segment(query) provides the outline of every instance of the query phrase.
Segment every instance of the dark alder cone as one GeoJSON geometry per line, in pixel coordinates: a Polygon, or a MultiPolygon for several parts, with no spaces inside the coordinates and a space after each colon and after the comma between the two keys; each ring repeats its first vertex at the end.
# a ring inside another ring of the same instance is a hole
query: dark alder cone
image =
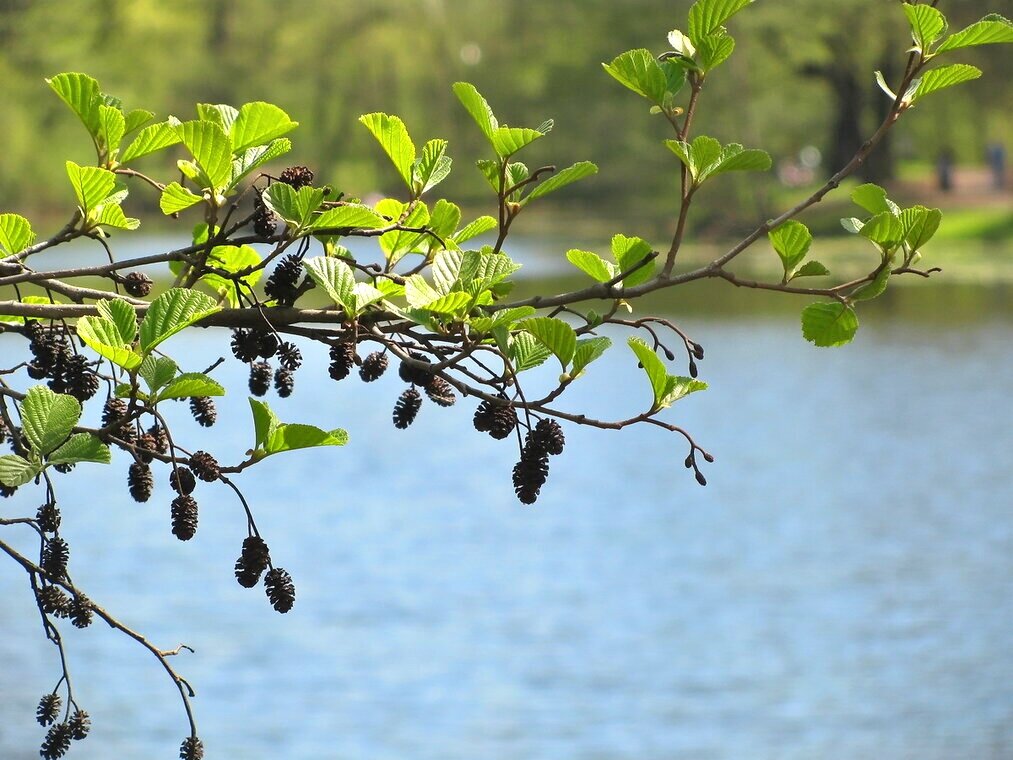
{"type": "Polygon", "coordinates": [[[198,520],[198,505],[191,495],[179,495],[172,501],[171,508],[172,534],[182,541],[187,541],[193,538],[196,532],[198,520]]]}
{"type": "Polygon", "coordinates": [[[217,411],[212,397],[191,397],[189,404],[191,413],[196,422],[203,427],[210,427],[214,425],[217,419],[217,411]]]}
{"type": "Polygon", "coordinates": [[[70,748],[72,733],[72,729],[68,723],[59,723],[54,725],[49,729],[40,749],[40,756],[46,760],[57,760],[65,755],[70,748]]]}
{"type": "Polygon", "coordinates": [[[421,406],[422,398],[418,391],[413,387],[407,389],[401,394],[396,403],[392,414],[394,426],[400,429],[405,429],[413,423],[421,406]]]}
{"type": "Polygon", "coordinates": [[[86,711],[80,710],[76,710],[71,716],[69,723],[71,730],[72,739],[78,741],[85,739],[89,734],[91,726],[90,716],[86,711]]]}
{"type": "Polygon", "coordinates": [[[34,380],[43,380],[47,375],[47,369],[44,367],[36,363],[29,363],[27,366],[27,372],[30,378],[34,380]]]}
{"type": "Polygon", "coordinates": [[[294,343],[288,342],[282,342],[278,348],[278,355],[279,363],[283,368],[293,372],[299,369],[302,363],[302,356],[300,350],[294,343]]]}
{"type": "Polygon", "coordinates": [[[75,465],[72,463],[60,463],[53,466],[54,470],[62,474],[68,474],[74,469],[75,465]]]}
{"type": "Polygon", "coordinates": [[[449,407],[454,405],[456,401],[456,396],[450,383],[443,378],[438,376],[433,376],[429,384],[425,389],[427,396],[436,404],[443,407],[449,407]]]}
{"type": "Polygon", "coordinates": [[[184,466],[179,466],[170,471],[169,480],[169,485],[177,494],[186,495],[190,494],[194,490],[195,484],[195,478],[193,472],[188,468],[184,466]]]}
{"type": "Polygon", "coordinates": [[[38,593],[38,600],[40,605],[45,613],[54,615],[58,617],[67,617],[70,613],[70,600],[60,587],[48,585],[41,588],[38,593]]]}
{"type": "Polygon", "coordinates": [[[150,463],[153,458],[152,454],[158,450],[158,442],[154,435],[150,433],[145,433],[138,437],[137,444],[138,449],[137,455],[141,461],[146,464],[150,463]]]}
{"type": "Polygon", "coordinates": [[[61,514],[57,505],[52,502],[47,502],[38,508],[36,517],[40,530],[46,533],[54,533],[59,529],[61,522],[61,514]]]}
{"type": "Polygon", "coordinates": [[[151,470],[147,464],[140,462],[133,462],[128,469],[128,486],[129,492],[133,499],[140,503],[146,502],[150,498],[153,487],[153,478],[151,470]]]}
{"type": "Polygon", "coordinates": [[[697,470],[695,474],[695,477],[699,485],[703,486],[707,486],[707,481],[703,473],[697,470]]]}
{"type": "Polygon", "coordinates": [[[702,361],[704,358],[704,349],[702,345],[698,344],[693,344],[692,352],[696,359],[702,361]]]}
{"type": "Polygon", "coordinates": [[[298,284],[302,271],[301,257],[297,254],[287,254],[277,265],[265,284],[265,293],[268,298],[277,301],[280,306],[292,306],[298,294],[298,284]]]}
{"type": "Polygon", "coordinates": [[[513,483],[517,497],[524,504],[533,504],[537,499],[541,488],[544,484],[548,475],[548,454],[538,447],[527,444],[523,448],[521,457],[513,470],[513,483]]]}
{"type": "Polygon", "coordinates": [[[116,398],[108,398],[104,405],[101,419],[103,427],[107,427],[125,419],[127,415],[128,406],[124,400],[116,398]]]}
{"type": "Polygon", "coordinates": [[[68,393],[81,402],[87,401],[95,395],[99,388],[99,380],[97,376],[88,365],[87,358],[77,353],[69,358],[63,369],[63,379],[68,393]]]}
{"type": "Polygon", "coordinates": [[[561,427],[555,420],[547,419],[541,419],[536,425],[534,431],[534,436],[539,442],[542,448],[550,455],[558,455],[562,453],[565,443],[565,438],[561,427]]]}
{"type": "Polygon", "coordinates": [[[0,483],[0,495],[4,498],[8,498],[14,495],[17,491],[17,487],[8,486],[4,484],[0,483]]]}
{"type": "Polygon", "coordinates": [[[180,760],[203,760],[204,756],[204,749],[203,744],[199,738],[191,736],[185,739],[181,745],[179,754],[180,760]]]}
{"type": "Polygon", "coordinates": [[[495,439],[501,440],[509,436],[516,426],[517,419],[515,410],[505,402],[501,404],[495,404],[489,401],[483,401],[476,410],[473,421],[475,428],[481,432],[485,432],[495,439]]]}
{"type": "Polygon", "coordinates": [[[297,190],[312,183],[315,174],[308,167],[300,165],[289,167],[282,171],[278,178],[278,180],[291,186],[297,190]]]}
{"type": "Polygon", "coordinates": [[[155,444],[153,450],[158,453],[163,455],[168,453],[169,443],[168,436],[165,429],[156,423],[148,429],[147,434],[151,436],[155,444]]]}
{"type": "Polygon", "coordinates": [[[37,707],[36,718],[39,724],[43,726],[47,726],[55,722],[62,704],[62,699],[57,693],[49,693],[42,697],[37,707]]]}
{"type": "MultiPolygon", "coordinates": [[[[425,369],[417,366],[411,366],[402,360],[399,366],[399,376],[404,382],[425,387],[432,381],[433,375],[425,369]]],[[[408,354],[412,359],[422,362],[429,363],[429,359],[423,355],[412,352],[408,354]]]]}
{"type": "Polygon", "coordinates": [[[235,357],[240,361],[248,363],[256,360],[259,356],[259,344],[258,335],[253,331],[240,328],[233,330],[230,346],[235,357]]]}
{"type": "Polygon", "coordinates": [[[258,354],[262,359],[270,359],[275,355],[279,347],[279,341],[276,335],[272,332],[262,331],[256,331],[258,354]]]}
{"type": "Polygon", "coordinates": [[[262,195],[263,191],[259,190],[255,194],[254,205],[253,227],[256,234],[265,237],[271,237],[275,232],[277,228],[278,219],[268,207],[263,200],[262,195]]]}
{"type": "Polygon", "coordinates": [[[53,579],[62,580],[66,576],[67,564],[69,560],[69,548],[67,544],[62,538],[56,537],[47,540],[43,550],[41,562],[42,569],[53,579]]]}
{"type": "Polygon", "coordinates": [[[122,283],[125,289],[129,295],[139,298],[147,297],[150,293],[152,288],[152,280],[145,274],[138,272],[131,272],[124,277],[122,283]]]}
{"type": "Polygon", "coordinates": [[[217,460],[210,454],[204,451],[196,451],[192,456],[190,462],[190,467],[198,478],[206,482],[213,482],[217,480],[220,475],[220,469],[217,460]]]}
{"type": "Polygon", "coordinates": [[[347,342],[342,342],[331,346],[329,353],[331,361],[329,367],[329,375],[333,380],[338,381],[343,380],[350,372],[354,364],[355,352],[354,344],[347,342]]]}
{"type": "Polygon", "coordinates": [[[268,567],[270,560],[269,546],[258,536],[250,536],[244,539],[241,555],[235,564],[235,573],[237,580],[243,587],[250,588],[256,585],[262,574],[268,567]]]}
{"type": "Polygon", "coordinates": [[[295,596],[295,588],[291,576],[281,567],[269,570],[264,579],[265,589],[270,602],[276,611],[284,614],[291,610],[294,604],[295,596]]]}
{"type": "Polygon", "coordinates": [[[388,359],[385,353],[377,351],[369,354],[363,361],[359,371],[360,378],[365,382],[373,382],[381,377],[388,367],[388,359]]]}
{"type": "Polygon", "coordinates": [[[70,601],[69,610],[69,616],[73,625],[80,629],[88,627],[92,621],[92,612],[89,599],[82,594],[78,594],[70,601]]]}
{"type": "Polygon", "coordinates": [[[270,389],[272,374],[272,369],[270,364],[266,362],[259,362],[251,365],[249,377],[249,389],[251,394],[260,397],[266,395],[270,389]]]}
{"type": "Polygon", "coordinates": [[[280,368],[274,373],[274,387],[280,398],[286,398],[292,395],[294,387],[294,378],[292,373],[288,369],[280,368]]]}

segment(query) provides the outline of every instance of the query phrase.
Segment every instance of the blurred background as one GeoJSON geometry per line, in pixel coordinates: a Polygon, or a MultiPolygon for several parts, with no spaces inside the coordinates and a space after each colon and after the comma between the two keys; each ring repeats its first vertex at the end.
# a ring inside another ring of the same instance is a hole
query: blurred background
{"type": "MultiPolygon", "coordinates": [[[[242,477],[274,557],[295,576],[299,601],[284,618],[230,578],[245,526],[230,494],[201,485],[201,531],[188,545],[170,536],[165,478],[150,503],[136,506],[123,488],[127,462],[81,469],[61,484],[75,579],[98,601],[168,648],[183,640],[198,650],[175,663],[198,689],[198,721],[211,757],[611,760],[1013,759],[1013,480],[1009,393],[1013,383],[1013,181],[1007,156],[1013,145],[1013,59],[1007,45],[962,52],[985,77],[928,100],[905,117],[860,178],[885,183],[895,200],[943,208],[943,227],[923,261],[944,271],[930,280],[900,278],[863,310],[856,343],[839,350],[816,350],[799,335],[801,301],[700,284],[655,298],[640,308],[668,313],[708,350],[700,375],[712,385],[670,413],[718,457],[702,490],[683,468],[681,443],[652,429],[611,433],[573,429],[536,507],[523,509],[512,496],[509,473],[517,452],[469,430],[470,409],[427,407],[406,434],[390,427],[398,381],[332,384],[318,355],[300,372],[292,399],[269,399],[283,419],[348,428],[349,447],[272,460],[242,477]]],[[[188,118],[195,102],[276,102],[300,123],[290,158],[348,194],[397,193],[397,177],[356,117],[378,109],[403,116],[416,141],[447,137],[456,169],[439,190],[472,214],[495,212],[474,164],[486,148],[448,86],[461,78],[477,85],[504,122],[529,126],[554,117],[555,132],[529,149],[528,165],[594,160],[602,171],[521,216],[510,252],[531,274],[522,289],[569,288],[567,248],[604,251],[616,231],[667,245],[677,196],[677,163],[661,144],[667,126],[599,67],[631,46],[663,51],[667,32],[685,22],[685,1],[391,0],[383,3],[82,0],[73,4],[0,0],[0,209],[25,214],[42,235],[61,227],[72,201],[62,162],[91,160],[86,133],[42,80],[62,70],[83,70],[130,106],[188,118]]],[[[707,82],[697,130],[771,151],[776,168],[766,176],[725,177],[699,194],[684,262],[692,265],[816,188],[875,127],[886,105],[871,76],[902,69],[909,34],[897,3],[884,0],[766,0],[734,19],[737,54],[707,82]]],[[[116,633],[96,627],[67,633],[77,686],[96,727],[72,758],[171,758],[186,725],[158,665],[116,633]]],[[[42,639],[25,578],[0,563],[0,759],[38,757],[34,705],[57,678],[56,654],[42,639]]],[[[569,408],[617,418],[646,391],[632,358],[620,347],[593,366],[569,396],[569,408]]],[[[843,237],[838,218],[853,215],[846,187],[802,217],[818,236],[812,253],[838,274],[868,272],[876,254],[843,237]]],[[[140,233],[114,238],[117,256],[148,253],[187,237],[190,223],[163,220],[155,196],[138,185],[125,205],[145,222],[140,233]]],[[[224,461],[238,460],[251,442],[244,395],[222,401],[216,444],[224,461]]],[[[942,2],[954,28],[992,11],[1013,15],[1011,0],[942,2]]],[[[214,336],[178,337],[175,352],[201,369],[226,349],[214,336]]],[[[37,260],[38,267],[102,260],[103,250],[88,242],[37,260]]],[[[773,273],[777,256],[760,244],[738,266],[751,274],[773,273]]],[[[0,514],[31,514],[36,496],[22,488],[0,514]]],[[[229,361],[221,378],[242,388],[244,369],[229,361]]],[[[194,440],[201,431],[182,413],[179,426],[194,440]]],[[[155,174],[169,164],[164,153],[145,164],[155,174]]],[[[4,358],[21,344],[0,337],[4,358]]]]}

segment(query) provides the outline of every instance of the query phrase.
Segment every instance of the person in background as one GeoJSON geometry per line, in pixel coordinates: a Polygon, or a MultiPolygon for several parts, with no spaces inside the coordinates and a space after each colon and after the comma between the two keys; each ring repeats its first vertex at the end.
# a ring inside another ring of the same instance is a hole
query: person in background
{"type": "Polygon", "coordinates": [[[986,160],[992,173],[993,183],[993,189],[1000,191],[1004,189],[1005,185],[1005,174],[1006,152],[1004,147],[999,141],[993,141],[987,146],[986,153],[986,160]]]}
{"type": "Polygon", "coordinates": [[[942,149],[938,156],[936,164],[937,181],[939,190],[943,192],[950,192],[953,187],[953,175],[954,157],[952,149],[947,146],[942,149]]]}

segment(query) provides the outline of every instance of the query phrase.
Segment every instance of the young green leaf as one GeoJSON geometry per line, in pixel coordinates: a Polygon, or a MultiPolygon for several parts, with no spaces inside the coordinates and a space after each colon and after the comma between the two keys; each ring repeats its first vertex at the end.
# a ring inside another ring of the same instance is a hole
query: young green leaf
{"type": "Polygon", "coordinates": [[[576,334],[571,326],[558,318],[546,317],[533,317],[520,323],[518,327],[532,334],[556,356],[565,370],[572,360],[576,347],[576,334]]]}
{"type": "Polygon", "coordinates": [[[52,465],[63,464],[74,464],[86,462],[107,464],[111,462],[111,455],[109,447],[93,435],[86,433],[73,434],[69,439],[50,454],[47,458],[48,463],[52,465]]]}
{"type": "Polygon", "coordinates": [[[244,104],[240,109],[232,125],[230,134],[233,152],[238,154],[252,147],[264,145],[296,128],[299,123],[290,119],[287,113],[276,105],[259,101],[244,104]]]}
{"type": "Polygon", "coordinates": [[[948,37],[936,50],[937,54],[961,48],[990,44],[1005,43],[1013,43],[1013,23],[998,14],[990,14],[980,21],[948,37]]]}
{"type": "Polygon", "coordinates": [[[16,487],[26,484],[36,477],[40,471],[40,467],[17,455],[9,454],[0,456],[0,484],[10,487],[16,487]]]}
{"type": "Polygon", "coordinates": [[[920,205],[904,210],[901,215],[901,219],[904,231],[904,241],[911,251],[918,251],[932,239],[939,227],[942,219],[942,212],[938,209],[929,209],[920,205]]]}
{"type": "Polygon", "coordinates": [[[181,288],[171,288],[154,299],[140,325],[140,345],[143,352],[148,353],[155,347],[180,331],[208,316],[221,310],[212,298],[197,291],[181,288]]]}
{"type": "Polygon", "coordinates": [[[326,431],[311,425],[301,424],[279,424],[274,429],[266,441],[265,450],[267,455],[300,449],[325,446],[345,446],[348,441],[348,433],[341,429],[326,431]]]}
{"type": "Polygon", "coordinates": [[[810,231],[803,223],[796,221],[788,221],[768,233],[769,240],[782,262],[786,278],[790,278],[791,274],[803,260],[808,253],[813,239],[810,231]]]}
{"type": "Polygon", "coordinates": [[[628,345],[637,357],[649,380],[653,394],[653,400],[652,409],[660,408],[663,401],[670,391],[669,376],[663,362],[647,344],[640,338],[632,337],[628,339],[628,345]]]}
{"type": "Polygon", "coordinates": [[[904,227],[899,217],[890,212],[881,212],[867,221],[858,233],[885,249],[889,250],[895,248],[904,238],[904,227]]]}
{"type": "Polygon", "coordinates": [[[496,228],[497,222],[492,216],[480,216],[461,229],[453,235],[453,242],[460,244],[488,232],[496,228]]]}
{"type": "Polygon", "coordinates": [[[248,148],[232,161],[232,173],[229,188],[235,187],[242,179],[261,166],[291,151],[291,141],[287,138],[278,138],[264,145],[260,145],[248,148]]]}
{"type": "Polygon", "coordinates": [[[699,40],[697,57],[700,68],[707,72],[712,71],[727,60],[735,50],[735,40],[723,30],[720,30],[705,36],[699,40]]]}
{"type": "Polygon", "coordinates": [[[915,102],[929,94],[969,81],[977,79],[982,75],[982,71],[974,66],[963,64],[953,64],[930,70],[923,75],[910,101],[915,102]]]}
{"type": "Polygon", "coordinates": [[[405,183],[409,189],[413,189],[413,167],[416,157],[416,149],[403,122],[399,117],[378,112],[361,116],[359,120],[373,135],[387,154],[405,183]]]}
{"type": "Polygon", "coordinates": [[[825,265],[818,261],[814,260],[810,260],[789,274],[788,280],[793,280],[801,277],[820,276],[825,276],[831,274],[825,265]]]}
{"type": "Polygon", "coordinates": [[[86,215],[100,205],[115,192],[116,187],[115,174],[103,168],[90,166],[82,167],[72,161],[66,161],[66,168],[67,173],[73,187],[80,207],[86,215]]]}
{"type": "Polygon", "coordinates": [[[332,257],[314,257],[303,260],[303,265],[311,278],[318,286],[323,289],[330,299],[343,308],[350,315],[355,315],[357,307],[354,289],[355,285],[353,270],[343,261],[332,257]]]}
{"type": "Polygon", "coordinates": [[[255,267],[260,264],[261,258],[255,249],[247,245],[241,246],[214,246],[208,256],[206,262],[207,267],[230,273],[228,277],[211,271],[201,276],[200,282],[208,286],[219,296],[225,296],[234,309],[239,303],[239,292],[252,290],[263,274],[263,269],[257,268],[237,278],[236,273],[255,267]],[[237,288],[237,280],[243,286],[237,288]]]}
{"type": "Polygon", "coordinates": [[[522,203],[526,203],[555,191],[583,178],[597,174],[598,168],[593,162],[583,161],[574,164],[549,177],[540,183],[523,199],[522,203]]]}
{"type": "Polygon", "coordinates": [[[499,125],[490,106],[473,85],[466,82],[458,82],[453,84],[452,89],[459,100],[471,116],[489,142],[493,144],[493,135],[499,125]]]}
{"type": "Polygon", "coordinates": [[[184,373],[171,380],[162,391],[158,393],[158,400],[198,397],[221,396],[225,395],[225,390],[219,383],[202,373],[184,373]]]}
{"type": "Polygon", "coordinates": [[[220,127],[225,134],[229,135],[236,120],[239,114],[239,110],[232,106],[227,104],[217,104],[197,103],[197,111],[199,120],[213,123],[220,127]]]}
{"type": "Polygon", "coordinates": [[[674,376],[669,375],[666,379],[666,387],[663,395],[658,404],[662,408],[666,408],[672,405],[676,401],[692,393],[708,389],[707,383],[690,377],[674,376]]]}
{"type": "Polygon", "coordinates": [[[628,237],[622,234],[615,234],[612,239],[611,244],[612,252],[618,264],[617,275],[621,272],[626,274],[622,281],[622,287],[633,287],[649,280],[654,276],[656,263],[653,259],[644,263],[645,258],[653,252],[649,243],[638,237],[628,237]]]}
{"type": "Polygon", "coordinates": [[[588,365],[603,355],[612,344],[610,339],[602,336],[577,340],[570,374],[575,378],[581,374],[588,365]]]}
{"type": "Polygon", "coordinates": [[[99,105],[99,128],[98,139],[100,144],[105,148],[107,158],[117,151],[126,131],[125,117],[119,108],[105,105],[99,105]]]}
{"type": "Polygon", "coordinates": [[[19,253],[31,245],[35,239],[35,235],[28,220],[18,214],[10,213],[2,213],[0,217],[0,251],[4,256],[13,255],[19,253]]]}
{"type": "Polygon", "coordinates": [[[176,129],[183,143],[193,156],[202,173],[197,179],[206,187],[217,189],[227,187],[232,173],[232,151],[229,139],[220,125],[212,121],[192,120],[180,124],[176,129]]]}
{"type": "Polygon", "coordinates": [[[613,59],[611,63],[602,63],[603,68],[615,79],[629,89],[653,102],[659,106],[663,105],[668,82],[667,76],[652,53],[646,49],[634,49],[623,53],[613,59]]]}
{"type": "Polygon", "coordinates": [[[612,280],[618,273],[614,264],[607,262],[595,253],[576,249],[572,249],[566,253],[567,260],[576,267],[600,283],[612,280]]]}
{"type": "Polygon", "coordinates": [[[114,229],[125,230],[132,230],[137,229],[140,225],[140,219],[126,217],[120,205],[107,200],[107,202],[99,207],[93,220],[95,225],[100,225],[114,229]]]}
{"type": "Polygon", "coordinates": [[[301,230],[310,224],[314,213],[323,202],[324,196],[322,189],[306,186],[296,190],[286,183],[276,182],[269,186],[262,197],[268,207],[295,229],[301,230]]]}
{"type": "Polygon", "coordinates": [[[878,214],[886,212],[896,215],[900,213],[899,207],[887,197],[887,191],[882,187],[872,183],[867,183],[855,188],[850,197],[854,203],[872,214],[878,214]]]}
{"type": "Polygon", "coordinates": [[[688,34],[691,40],[699,46],[701,40],[721,27],[734,15],[752,2],[754,0],[697,0],[689,11],[688,34]]]}
{"type": "Polygon", "coordinates": [[[78,116],[86,127],[91,135],[97,136],[100,128],[99,106],[101,102],[101,96],[98,82],[91,77],[80,73],[61,73],[46,81],[53,90],[78,116]]]}
{"type": "Polygon", "coordinates": [[[389,224],[384,218],[366,206],[349,204],[324,210],[321,214],[314,218],[309,226],[309,230],[336,229],[379,229],[389,224]]]}
{"type": "Polygon", "coordinates": [[[151,393],[155,393],[169,383],[176,375],[178,368],[175,362],[170,357],[159,357],[149,354],[144,359],[138,369],[138,374],[147,384],[151,393]]]}
{"type": "Polygon", "coordinates": [[[889,266],[883,266],[873,280],[856,291],[851,294],[850,298],[855,301],[867,301],[878,297],[885,291],[891,274],[891,270],[889,266]]]}
{"type": "Polygon", "coordinates": [[[195,194],[178,183],[180,182],[173,181],[164,188],[160,197],[159,205],[162,212],[167,216],[178,213],[195,205],[204,199],[200,196],[195,194]]]}
{"type": "Polygon", "coordinates": [[[125,134],[129,134],[139,129],[147,124],[154,116],[153,112],[143,109],[134,109],[125,113],[125,134]]]}
{"type": "Polygon", "coordinates": [[[497,154],[502,158],[508,158],[533,141],[544,136],[544,133],[534,129],[502,126],[493,131],[492,144],[497,154]]]}
{"type": "Polygon", "coordinates": [[[124,300],[119,298],[99,300],[96,304],[97,310],[101,316],[113,322],[116,327],[122,343],[129,344],[134,341],[137,331],[137,317],[134,308],[124,300]]]}
{"type": "Polygon", "coordinates": [[[78,337],[87,345],[100,355],[121,367],[128,370],[136,369],[140,364],[142,359],[121,336],[116,323],[109,319],[99,316],[86,316],[79,318],[76,326],[78,337]]]}
{"type": "Polygon", "coordinates": [[[138,158],[179,143],[183,139],[177,129],[178,123],[167,121],[148,126],[141,130],[123,152],[119,160],[120,164],[125,164],[138,158]]]}
{"type": "Polygon", "coordinates": [[[271,436],[281,423],[277,416],[266,403],[251,397],[249,398],[255,429],[255,440],[254,449],[264,449],[271,436]]]}
{"type": "Polygon", "coordinates": [[[843,345],[852,341],[859,325],[857,317],[853,309],[843,303],[812,303],[802,311],[802,326],[803,338],[819,347],[830,347],[843,345]]]}
{"type": "Polygon", "coordinates": [[[452,159],[445,155],[448,141],[440,139],[434,139],[428,141],[423,148],[421,156],[414,163],[412,169],[412,189],[416,196],[420,196],[437,185],[450,174],[452,166],[452,159]]]}
{"type": "Polygon", "coordinates": [[[911,26],[912,38],[915,44],[914,48],[917,52],[928,53],[930,48],[945,32],[947,28],[947,23],[945,18],[939,10],[931,6],[923,4],[919,5],[903,4],[903,9],[911,26]]]}
{"type": "MultiPolygon", "coordinates": [[[[528,332],[518,332],[510,336],[509,353],[514,370],[519,373],[540,366],[553,354],[550,349],[528,332]]],[[[496,327],[494,331],[501,328],[496,327]]]]}
{"type": "Polygon", "coordinates": [[[43,455],[48,454],[67,439],[81,415],[81,404],[72,396],[55,393],[47,387],[39,385],[29,389],[21,405],[21,415],[23,432],[33,450],[43,455]]]}

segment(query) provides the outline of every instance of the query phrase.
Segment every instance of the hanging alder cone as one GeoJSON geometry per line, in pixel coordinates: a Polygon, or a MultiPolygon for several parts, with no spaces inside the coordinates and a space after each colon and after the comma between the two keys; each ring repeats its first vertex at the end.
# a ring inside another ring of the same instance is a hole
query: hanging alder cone
{"type": "Polygon", "coordinates": [[[152,438],[155,444],[153,450],[157,453],[164,455],[168,453],[169,444],[168,435],[165,429],[156,423],[150,427],[147,432],[152,438]]]}
{"type": "Polygon", "coordinates": [[[69,722],[72,739],[78,741],[85,739],[89,734],[91,726],[90,716],[87,712],[79,709],[72,714],[69,722]]]}
{"type": "Polygon", "coordinates": [[[300,350],[294,343],[288,342],[282,342],[278,348],[278,354],[279,363],[283,368],[293,372],[299,369],[302,363],[302,356],[300,350]]]}
{"type": "Polygon", "coordinates": [[[256,585],[262,574],[270,564],[270,553],[267,544],[259,536],[250,536],[244,539],[241,555],[235,564],[235,573],[238,583],[247,588],[251,588],[256,585]]]}
{"type": "Polygon", "coordinates": [[[55,537],[46,540],[42,554],[41,565],[43,570],[52,578],[56,580],[63,580],[66,575],[67,566],[69,559],[69,548],[67,544],[62,538],[55,537]]]}
{"type": "Polygon", "coordinates": [[[331,360],[329,367],[329,375],[333,380],[340,381],[347,377],[351,370],[354,364],[355,352],[355,348],[353,344],[349,342],[341,342],[330,347],[329,355],[331,360]]]}
{"type": "Polygon", "coordinates": [[[70,600],[60,587],[50,585],[46,585],[39,589],[38,596],[38,601],[44,612],[59,617],[67,617],[70,613],[70,600]]]}
{"type": "Polygon", "coordinates": [[[501,440],[509,436],[518,423],[515,409],[504,400],[503,404],[496,404],[487,400],[481,402],[474,416],[473,423],[476,430],[487,433],[495,439],[501,440]]]}
{"type": "Polygon", "coordinates": [[[187,541],[193,538],[196,532],[198,520],[198,505],[192,496],[180,494],[171,503],[172,534],[182,541],[187,541]]]}
{"type": "Polygon", "coordinates": [[[258,336],[254,331],[240,328],[233,330],[230,346],[235,358],[242,362],[247,363],[252,362],[258,358],[260,354],[260,349],[258,336]]]}
{"type": "Polygon", "coordinates": [[[271,365],[267,362],[258,362],[250,365],[249,386],[250,393],[256,396],[261,397],[267,394],[270,388],[272,377],[272,370],[271,365]]]}
{"type": "Polygon", "coordinates": [[[537,499],[541,488],[547,480],[548,472],[548,453],[542,448],[533,442],[529,434],[528,440],[522,450],[521,458],[513,468],[513,483],[517,497],[523,504],[533,504],[537,499]]]}
{"type": "Polygon", "coordinates": [[[298,295],[298,284],[302,271],[302,258],[297,254],[287,254],[277,265],[265,284],[265,295],[270,299],[275,300],[280,306],[292,306],[298,295]]]}
{"type": "Polygon", "coordinates": [[[40,748],[40,756],[46,760],[57,760],[65,755],[70,747],[72,736],[72,729],[68,723],[57,723],[50,728],[40,748]]]}
{"type": "Polygon", "coordinates": [[[279,181],[289,185],[297,190],[311,184],[314,178],[314,173],[307,166],[297,165],[284,169],[278,177],[279,181]]]}
{"type": "Polygon", "coordinates": [[[70,602],[68,616],[74,626],[80,629],[88,627],[92,621],[92,612],[90,600],[84,595],[79,593],[72,598],[70,602]]]}
{"type": "Polygon", "coordinates": [[[270,602],[275,610],[280,613],[286,613],[292,609],[295,599],[295,588],[291,576],[282,568],[274,568],[268,571],[264,579],[265,589],[270,602]]]}
{"type": "Polygon", "coordinates": [[[280,344],[279,340],[274,333],[263,330],[255,331],[257,341],[258,355],[264,359],[270,359],[276,354],[280,344]]]}
{"type": "Polygon", "coordinates": [[[61,522],[61,512],[55,503],[51,502],[47,502],[38,508],[36,518],[40,530],[46,533],[54,533],[59,529],[61,522]]]}
{"type": "Polygon", "coordinates": [[[62,704],[62,699],[57,693],[50,693],[43,696],[38,705],[36,713],[36,718],[39,724],[43,726],[48,726],[55,722],[62,704]]]}
{"type": "Polygon", "coordinates": [[[547,419],[541,419],[536,425],[534,431],[534,436],[538,441],[540,446],[550,455],[558,455],[562,453],[565,443],[565,438],[561,427],[555,420],[547,419]]]}
{"type": "Polygon", "coordinates": [[[450,383],[442,377],[437,376],[433,376],[425,389],[427,395],[433,402],[442,407],[449,407],[454,405],[456,401],[456,396],[450,383]]]}
{"type": "Polygon", "coordinates": [[[136,456],[145,464],[150,463],[153,458],[152,454],[158,450],[158,442],[153,434],[145,433],[138,437],[136,456]]]}
{"type": "MultiPolygon", "coordinates": [[[[399,366],[399,376],[404,382],[422,386],[423,388],[427,387],[432,380],[434,375],[424,368],[415,365],[411,365],[402,360],[399,366]]],[[[409,352],[409,356],[414,360],[419,362],[430,363],[429,357],[413,352],[409,352]]]]}
{"type": "Polygon", "coordinates": [[[422,400],[421,396],[415,388],[412,387],[405,390],[399,397],[395,405],[392,416],[394,425],[399,429],[405,429],[413,423],[421,406],[422,400]]]}
{"type": "Polygon", "coordinates": [[[288,369],[280,368],[274,373],[274,387],[279,397],[284,398],[290,397],[294,389],[294,376],[288,369]]]}
{"type": "Polygon", "coordinates": [[[124,277],[122,283],[125,289],[129,295],[139,298],[143,298],[149,295],[152,289],[153,281],[145,274],[138,272],[131,272],[124,277]]]}
{"type": "Polygon", "coordinates": [[[148,501],[151,495],[153,487],[153,479],[150,467],[146,463],[136,461],[130,465],[128,472],[128,489],[130,494],[135,501],[142,503],[148,501]]]}
{"type": "Polygon", "coordinates": [[[212,397],[191,397],[189,404],[191,413],[195,421],[202,427],[210,427],[214,425],[217,419],[217,411],[214,403],[212,397]]]}
{"type": "Polygon", "coordinates": [[[388,367],[388,359],[385,353],[377,351],[369,354],[363,361],[359,371],[360,378],[365,382],[373,382],[381,377],[388,367]]]}
{"type": "Polygon", "coordinates": [[[63,368],[63,381],[68,393],[81,402],[91,399],[97,392],[99,388],[99,379],[89,366],[86,357],[77,353],[69,358],[63,368]]]}
{"type": "Polygon", "coordinates": [[[203,451],[196,451],[192,456],[190,462],[190,467],[195,475],[201,480],[208,482],[213,482],[217,480],[221,474],[219,465],[217,461],[210,453],[203,451]]]}
{"type": "Polygon", "coordinates": [[[169,472],[169,485],[177,494],[184,495],[189,495],[195,489],[195,478],[193,472],[188,468],[184,466],[178,466],[169,472]]]}
{"type": "Polygon", "coordinates": [[[265,237],[271,237],[277,229],[278,219],[274,214],[267,206],[263,199],[263,190],[257,190],[254,200],[254,204],[253,227],[256,234],[265,237]]]}
{"type": "Polygon", "coordinates": [[[204,749],[203,744],[199,738],[190,736],[186,738],[182,743],[180,749],[179,756],[181,760],[203,760],[204,756],[204,749]]]}

